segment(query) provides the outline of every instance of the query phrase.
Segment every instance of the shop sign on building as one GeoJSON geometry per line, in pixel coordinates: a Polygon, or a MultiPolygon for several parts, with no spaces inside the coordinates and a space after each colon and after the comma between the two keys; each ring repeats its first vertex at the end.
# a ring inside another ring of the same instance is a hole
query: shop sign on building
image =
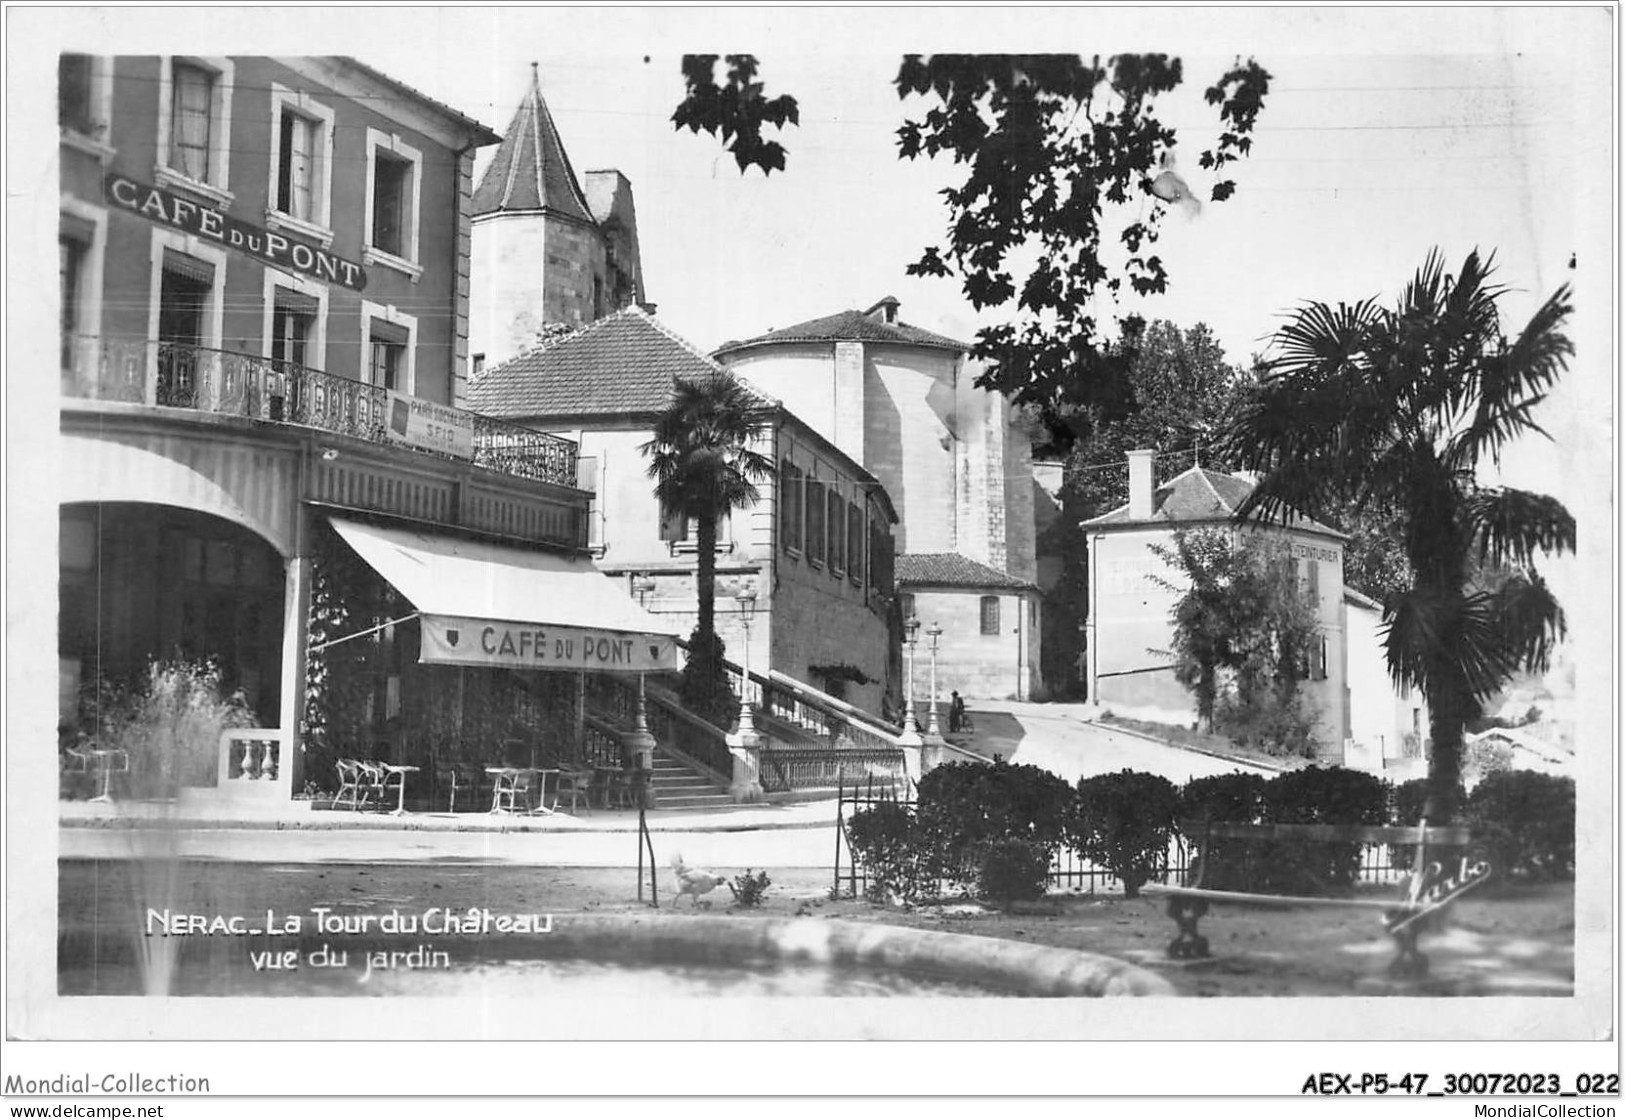
{"type": "Polygon", "coordinates": [[[426,615],[422,617],[420,652],[421,663],[537,670],[583,670],[597,672],[653,672],[679,669],[675,639],[665,635],[645,635],[563,626],[557,627],[450,616],[426,615]]]}
{"type": "Polygon", "coordinates": [[[474,414],[389,390],[389,421],[386,427],[386,436],[393,443],[470,460],[474,457],[474,414]]]}
{"type": "Polygon", "coordinates": [[[366,276],[362,266],[307,242],[240,221],[213,208],[113,172],[104,179],[104,195],[113,206],[159,224],[218,243],[276,267],[358,291],[365,289],[366,276]]]}

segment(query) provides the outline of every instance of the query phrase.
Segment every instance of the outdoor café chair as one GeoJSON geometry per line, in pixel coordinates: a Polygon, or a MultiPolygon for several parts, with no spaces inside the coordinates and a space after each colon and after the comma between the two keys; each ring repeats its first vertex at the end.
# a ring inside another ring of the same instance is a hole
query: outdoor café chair
{"type": "Polygon", "coordinates": [[[354,759],[341,758],[336,761],[335,766],[339,783],[339,787],[333,802],[335,809],[344,802],[347,796],[352,809],[359,808],[361,795],[360,778],[360,764],[354,759]]]}
{"type": "Polygon", "coordinates": [[[569,810],[573,815],[579,803],[584,802],[590,806],[590,796],[593,773],[590,769],[581,769],[577,770],[561,768],[558,773],[555,802],[555,807],[562,803],[568,794],[569,800],[569,810]]]}
{"type": "Polygon", "coordinates": [[[358,764],[359,768],[359,782],[363,796],[363,803],[374,798],[381,808],[385,800],[388,773],[380,763],[369,760],[359,760],[358,764]]]}

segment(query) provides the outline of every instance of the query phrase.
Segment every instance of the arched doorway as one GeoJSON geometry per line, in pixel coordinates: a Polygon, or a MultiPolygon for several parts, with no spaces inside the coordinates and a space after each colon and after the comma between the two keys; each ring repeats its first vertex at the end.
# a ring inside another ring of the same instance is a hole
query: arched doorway
{"type": "Polygon", "coordinates": [[[141,502],[67,503],[60,508],[59,597],[60,718],[72,723],[80,690],[90,682],[130,683],[141,679],[156,660],[215,661],[227,690],[240,690],[263,727],[279,724],[285,579],[282,559],[269,542],[241,526],[209,513],[141,502]]]}

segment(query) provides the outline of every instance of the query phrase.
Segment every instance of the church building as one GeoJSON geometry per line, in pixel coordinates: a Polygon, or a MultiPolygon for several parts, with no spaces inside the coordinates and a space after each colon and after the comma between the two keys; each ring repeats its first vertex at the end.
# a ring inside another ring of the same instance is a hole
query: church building
{"type": "Polygon", "coordinates": [[[925,698],[929,630],[940,627],[936,664],[941,693],[956,690],[969,697],[1028,699],[1040,679],[1040,598],[1036,578],[1031,441],[1007,399],[975,385],[979,366],[969,358],[969,345],[901,321],[898,300],[889,296],[863,311],[849,310],[726,344],[715,351],[717,360],[777,399],[879,479],[899,512],[897,580],[904,615],[920,622],[915,694],[925,698]]]}

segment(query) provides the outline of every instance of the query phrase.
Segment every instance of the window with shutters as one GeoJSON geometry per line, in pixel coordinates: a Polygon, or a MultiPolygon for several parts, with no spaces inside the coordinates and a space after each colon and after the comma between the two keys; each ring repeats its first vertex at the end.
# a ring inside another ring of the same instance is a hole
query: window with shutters
{"type": "Polygon", "coordinates": [[[806,555],[812,563],[820,565],[824,562],[826,547],[826,489],[825,484],[810,478],[805,481],[806,517],[806,555]]]}
{"type": "Polygon", "coordinates": [[[827,562],[832,575],[839,573],[844,569],[845,555],[845,503],[833,486],[826,492],[827,562]]]}
{"type": "Polygon", "coordinates": [[[368,128],[368,184],[366,226],[367,238],[362,257],[369,263],[379,263],[406,273],[416,280],[421,274],[418,259],[418,232],[421,186],[422,153],[396,136],[368,128]]]}
{"type": "Polygon", "coordinates": [[[864,567],[865,522],[862,508],[854,502],[848,505],[847,520],[847,571],[850,579],[855,583],[862,584],[864,567]]]}
{"type": "Polygon", "coordinates": [[[980,631],[982,635],[987,636],[997,635],[1000,631],[1000,600],[998,596],[983,596],[980,600],[980,631]]]}
{"type": "Polygon", "coordinates": [[[232,91],[233,65],[228,59],[163,56],[160,72],[159,161],[154,176],[160,186],[183,189],[224,207],[234,198],[228,187],[230,159],[230,110],[232,91]]]}
{"type": "Polygon", "coordinates": [[[600,492],[601,486],[600,459],[595,456],[582,456],[577,459],[578,479],[577,487],[591,494],[587,512],[587,547],[601,555],[605,547],[604,520],[603,506],[600,492]]]}
{"type": "Polygon", "coordinates": [[[91,242],[64,227],[59,239],[61,367],[65,371],[74,368],[74,358],[78,348],[78,337],[84,330],[84,277],[91,246],[91,242]]]}
{"type": "Polygon", "coordinates": [[[330,216],[334,111],[314,99],[307,93],[272,84],[273,123],[267,224],[274,228],[290,230],[318,241],[326,248],[333,239],[330,216]]]}

